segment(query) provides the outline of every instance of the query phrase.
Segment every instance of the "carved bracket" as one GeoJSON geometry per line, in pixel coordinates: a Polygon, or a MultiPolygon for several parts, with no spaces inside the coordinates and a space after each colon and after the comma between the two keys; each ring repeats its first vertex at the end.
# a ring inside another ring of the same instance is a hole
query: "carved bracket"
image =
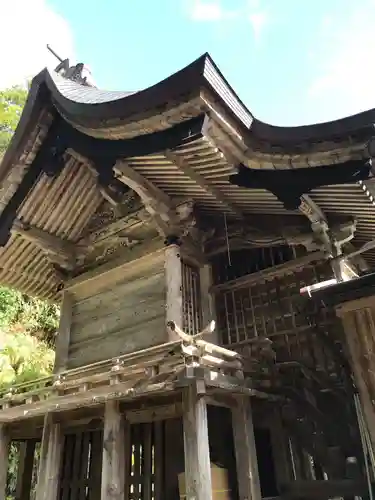
{"type": "Polygon", "coordinates": [[[175,243],[191,234],[196,224],[196,218],[194,212],[194,203],[190,200],[174,200],[151,182],[133,169],[125,161],[118,161],[114,168],[119,180],[135,191],[141,199],[147,211],[152,217],[157,227],[159,232],[166,240],[168,244],[175,243]]]}

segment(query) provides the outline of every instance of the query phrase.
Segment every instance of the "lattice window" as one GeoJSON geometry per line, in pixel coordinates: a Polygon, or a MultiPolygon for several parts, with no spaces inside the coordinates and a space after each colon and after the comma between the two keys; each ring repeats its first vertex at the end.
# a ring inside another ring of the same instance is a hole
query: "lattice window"
{"type": "Polygon", "coordinates": [[[100,430],[95,432],[81,432],[73,434],[69,434],[65,436],[62,466],[60,484],[60,500],[79,500],[83,499],[96,500],[100,500],[102,459],[102,440],[103,436],[100,430]]]}
{"type": "Polygon", "coordinates": [[[129,487],[129,500],[161,500],[163,495],[164,463],[163,423],[159,422],[153,423],[135,424],[131,426],[131,465],[129,487]]]}
{"type": "MultiPolygon", "coordinates": [[[[311,266],[283,276],[265,280],[261,278],[255,283],[222,290],[216,294],[216,308],[219,333],[224,345],[234,347],[247,344],[257,337],[267,337],[271,339],[279,362],[305,358],[310,365],[318,366],[325,370],[332,365],[331,354],[327,352],[310,323],[311,317],[317,314],[317,309],[313,301],[306,302],[300,295],[300,287],[324,280],[331,276],[331,271],[325,262],[315,266],[311,266]]],[[[257,263],[247,261],[256,257],[256,253],[247,251],[247,259],[242,252],[234,252],[231,256],[232,266],[225,262],[226,256],[222,257],[222,261],[216,260],[216,283],[223,283],[250,273],[247,270],[252,267],[255,272],[269,267],[272,262],[276,265],[282,263],[282,256],[286,261],[293,258],[292,252],[277,248],[262,252],[256,248],[258,257],[267,257],[257,263]]],[[[336,321],[331,310],[322,310],[320,321],[329,328],[336,321]]]]}
{"type": "Polygon", "coordinates": [[[201,302],[200,279],[199,269],[183,261],[182,262],[182,287],[183,309],[183,330],[187,333],[193,335],[201,330],[201,302]]]}

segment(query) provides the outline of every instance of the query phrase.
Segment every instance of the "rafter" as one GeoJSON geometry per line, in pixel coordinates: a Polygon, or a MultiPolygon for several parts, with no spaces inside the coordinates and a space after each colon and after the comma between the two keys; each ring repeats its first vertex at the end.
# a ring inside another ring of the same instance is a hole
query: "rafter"
{"type": "Polygon", "coordinates": [[[191,167],[187,161],[183,159],[171,150],[167,150],[163,153],[167,159],[173,163],[188,177],[195,182],[204,190],[215,198],[223,205],[238,217],[243,220],[244,216],[241,210],[228,200],[226,198],[217,188],[209,184],[209,183],[202,175],[198,173],[191,167]]]}

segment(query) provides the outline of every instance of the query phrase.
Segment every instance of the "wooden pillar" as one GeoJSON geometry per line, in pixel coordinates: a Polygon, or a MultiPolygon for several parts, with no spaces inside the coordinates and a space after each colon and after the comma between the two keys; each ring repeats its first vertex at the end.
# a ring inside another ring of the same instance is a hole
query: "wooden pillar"
{"type": "Polygon", "coordinates": [[[236,405],[232,410],[232,420],[236,459],[239,496],[239,500],[261,500],[261,493],[256,451],[253,424],[250,397],[242,397],[237,399],[236,405]]]}
{"type": "Polygon", "coordinates": [[[208,432],[207,411],[206,402],[203,395],[198,394],[196,383],[184,390],[183,399],[183,421],[184,443],[186,500],[208,500],[212,499],[211,469],[208,432]]]}
{"type": "Polygon", "coordinates": [[[119,408],[119,402],[114,400],[106,402],[105,408],[103,446],[102,475],[101,500],[125,500],[125,471],[128,467],[126,466],[125,445],[125,422],[119,408]]]}
{"type": "Polygon", "coordinates": [[[44,421],[43,435],[42,439],[38,477],[36,500],[57,500],[58,494],[59,479],[63,449],[63,435],[60,424],[53,421],[53,415],[47,414],[44,421]]]}
{"type": "Polygon", "coordinates": [[[210,291],[213,282],[212,277],[212,267],[210,264],[206,264],[200,268],[201,301],[202,315],[202,319],[203,327],[206,327],[213,319],[216,324],[216,328],[214,332],[208,336],[205,340],[219,345],[220,342],[217,327],[217,322],[215,302],[215,297],[210,291]]]}
{"type": "Polygon", "coordinates": [[[20,448],[19,462],[17,475],[16,500],[30,500],[30,492],[32,484],[32,478],[34,462],[35,450],[35,446],[36,442],[33,440],[28,440],[21,443],[20,448]]]}
{"type": "Polygon", "coordinates": [[[0,426],[0,498],[6,498],[7,474],[8,470],[9,450],[10,441],[4,425],[2,423],[0,426]]]}
{"type": "Polygon", "coordinates": [[[270,433],[272,449],[272,453],[275,466],[275,472],[278,489],[281,491],[282,486],[292,481],[293,475],[288,437],[283,426],[280,411],[275,408],[270,420],[270,433]]]}
{"type": "Polygon", "coordinates": [[[344,303],[336,308],[336,314],[341,319],[345,334],[349,360],[354,376],[355,383],[359,393],[362,410],[367,426],[373,448],[375,449],[375,385],[372,374],[375,368],[374,340],[375,336],[375,297],[367,297],[344,303]]]}
{"type": "MultiPolygon", "coordinates": [[[[180,247],[176,244],[171,244],[166,247],[165,252],[165,263],[166,285],[166,320],[175,322],[178,327],[183,328],[182,288],[182,269],[180,247]]],[[[169,340],[175,340],[179,338],[176,334],[170,333],[171,337],[169,340]]]]}
{"type": "Polygon", "coordinates": [[[63,371],[67,368],[69,350],[71,325],[72,321],[72,312],[73,302],[71,294],[69,292],[65,291],[63,295],[58,332],[56,343],[56,350],[54,372],[57,374],[63,371]]]}

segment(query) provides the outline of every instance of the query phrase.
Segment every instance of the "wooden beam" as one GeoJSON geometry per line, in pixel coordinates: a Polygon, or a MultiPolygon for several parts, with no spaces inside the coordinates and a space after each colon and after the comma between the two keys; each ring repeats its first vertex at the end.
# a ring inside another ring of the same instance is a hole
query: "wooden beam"
{"type": "Polygon", "coordinates": [[[250,398],[242,397],[237,399],[237,404],[232,410],[232,422],[235,448],[239,494],[239,500],[261,500],[262,498],[260,486],[260,482],[258,468],[253,425],[250,398]]]}
{"type": "Polygon", "coordinates": [[[36,496],[36,500],[57,500],[58,496],[59,475],[63,450],[63,436],[60,423],[54,423],[52,414],[46,414],[44,424],[42,441],[39,466],[37,489],[36,496]]]}
{"type": "Polygon", "coordinates": [[[124,161],[117,161],[114,168],[119,175],[120,180],[136,192],[141,199],[148,211],[153,215],[159,215],[164,221],[166,216],[171,210],[173,207],[173,203],[169,196],[147,179],[132,168],[124,161]]]}
{"type": "Polygon", "coordinates": [[[48,232],[28,224],[18,219],[16,219],[13,224],[11,231],[16,234],[20,235],[22,238],[31,242],[38,246],[42,251],[46,253],[52,262],[57,264],[66,269],[73,269],[75,265],[75,248],[73,243],[67,240],[64,240],[48,232]]]}
{"type": "Polygon", "coordinates": [[[32,479],[34,460],[36,440],[28,440],[24,441],[20,444],[20,453],[18,465],[17,477],[16,496],[16,500],[29,500],[32,483],[32,479]]]}
{"type": "Polygon", "coordinates": [[[209,182],[200,174],[195,171],[188,163],[175,153],[170,150],[164,152],[165,157],[171,162],[175,164],[182,173],[188,177],[201,187],[205,191],[210,194],[231,212],[239,218],[243,220],[244,216],[241,210],[228,200],[226,198],[215,186],[209,184],[209,182]]]}
{"type": "MultiPolygon", "coordinates": [[[[166,247],[165,250],[165,265],[166,287],[166,321],[172,321],[180,326],[183,322],[182,287],[182,267],[180,251],[180,247],[174,244],[166,247]]],[[[169,340],[173,341],[179,338],[174,332],[168,329],[169,340]]]]}
{"type": "Polygon", "coordinates": [[[68,291],[64,291],[63,295],[58,332],[56,343],[55,358],[54,373],[58,374],[67,368],[70,340],[70,335],[72,320],[73,299],[71,295],[68,291]]]}
{"type": "Polygon", "coordinates": [[[184,390],[183,397],[183,404],[184,408],[183,419],[184,445],[185,459],[185,478],[186,498],[198,500],[212,500],[211,470],[209,444],[207,414],[207,406],[203,394],[198,395],[197,384],[192,384],[184,390]]]}
{"type": "Polygon", "coordinates": [[[8,434],[4,425],[0,425],[0,498],[6,499],[7,476],[8,468],[9,452],[9,448],[10,442],[8,434]]]}
{"type": "Polygon", "coordinates": [[[101,500],[124,500],[125,488],[125,468],[126,470],[124,420],[119,408],[119,401],[113,400],[106,403],[105,408],[104,424],[103,447],[101,500]]]}

